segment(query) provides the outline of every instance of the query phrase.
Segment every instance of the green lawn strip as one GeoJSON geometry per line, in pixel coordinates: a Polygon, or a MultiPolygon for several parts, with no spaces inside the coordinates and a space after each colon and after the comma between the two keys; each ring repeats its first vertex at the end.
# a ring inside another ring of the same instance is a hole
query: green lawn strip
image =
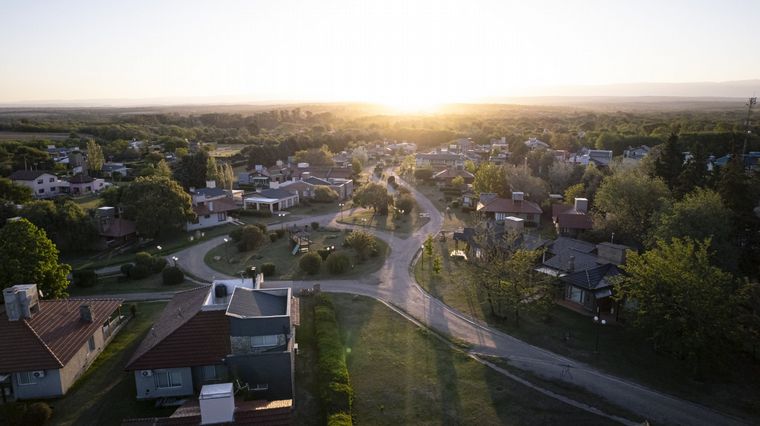
{"type": "Polygon", "coordinates": [[[96,269],[131,262],[137,252],[144,251],[156,255],[166,256],[172,253],[221,235],[227,235],[231,230],[235,229],[235,225],[224,225],[200,231],[184,232],[167,237],[155,239],[151,243],[140,248],[133,248],[124,253],[119,253],[115,251],[107,252],[102,252],[95,254],[81,255],[77,257],[71,257],[63,256],[62,261],[71,265],[73,269],[82,269],[87,268],[96,269]],[[160,251],[156,248],[159,246],[163,247],[160,251]]]}
{"type": "Polygon", "coordinates": [[[295,358],[295,379],[296,405],[293,421],[293,425],[322,425],[326,423],[321,402],[319,398],[317,358],[317,343],[315,335],[313,310],[314,304],[314,298],[303,296],[300,300],[300,324],[297,329],[296,336],[296,341],[299,347],[298,354],[295,358]]]}
{"type": "Polygon", "coordinates": [[[266,278],[271,279],[285,280],[306,278],[315,280],[328,278],[335,279],[346,279],[364,276],[381,268],[390,250],[389,245],[382,240],[375,238],[379,251],[378,255],[360,262],[352,249],[343,247],[343,242],[347,234],[338,230],[331,230],[321,229],[310,233],[312,252],[330,246],[335,246],[337,252],[345,252],[352,260],[352,268],[340,275],[331,275],[323,265],[320,273],[313,275],[306,275],[298,268],[298,262],[303,254],[292,255],[291,244],[287,234],[274,242],[267,241],[264,246],[252,251],[239,253],[233,243],[222,244],[212,249],[205,255],[204,260],[211,268],[227,275],[235,275],[251,266],[259,267],[265,263],[273,263],[276,267],[275,276],[266,278]]]}
{"type": "Polygon", "coordinates": [[[83,296],[99,294],[110,294],[117,296],[121,293],[164,292],[190,289],[197,286],[186,280],[183,284],[169,286],[163,285],[162,277],[162,273],[157,273],[143,279],[135,280],[130,280],[121,275],[105,277],[98,280],[98,284],[92,287],[83,288],[72,285],[68,289],[70,296],[83,296]]]}
{"type": "Polygon", "coordinates": [[[583,411],[538,393],[497,373],[463,353],[452,348],[433,334],[417,327],[380,303],[369,298],[337,294],[332,296],[344,343],[351,381],[355,394],[353,409],[354,418],[358,424],[578,424],[590,425],[611,423],[606,419],[583,411]]]}
{"type": "MultiPolygon", "coordinates": [[[[335,213],[340,212],[339,201],[328,203],[317,203],[313,202],[305,205],[305,203],[287,210],[288,214],[282,218],[275,215],[268,217],[262,217],[242,215],[236,215],[237,219],[247,224],[262,223],[269,225],[273,225],[305,219],[330,213],[335,213]]],[[[344,211],[347,208],[343,207],[344,211]]],[[[350,203],[348,200],[346,204],[350,203]]]]}
{"type": "Polygon", "coordinates": [[[628,378],[659,390],[740,416],[760,416],[760,388],[751,384],[751,377],[760,374],[759,367],[750,363],[719,373],[712,374],[708,381],[695,381],[688,365],[672,358],[655,353],[646,339],[633,329],[619,324],[601,327],[593,322],[591,318],[558,305],[552,307],[548,322],[528,313],[522,313],[519,328],[511,320],[494,317],[483,293],[472,280],[477,267],[470,263],[450,258],[449,254],[456,244],[450,239],[445,243],[436,242],[434,252],[442,257],[442,271],[438,274],[432,273],[431,260],[425,255],[424,268],[419,260],[414,264],[414,273],[417,281],[425,290],[457,310],[531,344],[588,364],[615,375],[628,378]],[[597,332],[599,337],[599,353],[595,351],[597,332]]]}
{"type": "Polygon", "coordinates": [[[76,203],[82,208],[86,210],[94,209],[99,207],[101,203],[101,198],[96,194],[92,193],[79,197],[71,198],[76,203]]]}
{"type": "MultiPolygon", "coordinates": [[[[49,402],[54,412],[52,423],[56,425],[119,424],[123,418],[133,418],[169,415],[175,408],[156,409],[152,401],[142,402],[136,400],[133,374],[123,371],[127,362],[164,307],[165,303],[148,302],[137,304],[137,316],[128,322],[88,370],[69,391],[65,397],[49,402]]],[[[128,313],[127,303],[121,310],[128,313]]]]}
{"type": "Polygon", "coordinates": [[[371,209],[356,208],[353,212],[344,212],[343,216],[338,218],[337,222],[343,224],[358,225],[393,233],[400,238],[407,238],[420,228],[426,224],[430,218],[420,218],[416,207],[412,213],[395,218],[392,213],[382,216],[374,214],[371,209]]]}

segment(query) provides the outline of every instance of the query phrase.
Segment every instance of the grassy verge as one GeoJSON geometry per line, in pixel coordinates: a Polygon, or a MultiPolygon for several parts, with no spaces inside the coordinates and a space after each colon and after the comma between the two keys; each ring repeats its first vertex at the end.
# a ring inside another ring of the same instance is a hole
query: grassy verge
{"type": "Polygon", "coordinates": [[[265,263],[272,263],[276,266],[275,276],[266,278],[284,280],[304,278],[317,279],[346,279],[364,276],[381,268],[390,250],[386,242],[376,238],[376,242],[379,250],[378,256],[359,262],[352,249],[343,247],[343,242],[347,234],[343,232],[332,230],[321,229],[310,233],[312,241],[311,250],[315,251],[330,246],[335,246],[337,252],[345,252],[352,260],[352,268],[340,275],[331,275],[324,266],[318,275],[306,275],[298,268],[298,262],[301,258],[302,254],[292,255],[290,241],[286,235],[274,242],[268,242],[257,250],[241,253],[230,243],[219,245],[208,252],[203,260],[213,269],[229,275],[236,275],[241,271],[251,266],[260,266],[265,263]]]}
{"type": "MultiPolygon", "coordinates": [[[[344,295],[332,295],[345,349],[348,368],[355,394],[353,412],[356,423],[363,424],[580,424],[588,425],[609,424],[608,420],[572,407],[538,393],[496,373],[462,353],[453,349],[428,332],[418,328],[378,302],[364,297],[344,295]]],[[[309,313],[303,310],[302,319],[309,313]]],[[[305,328],[298,333],[308,333],[305,328]]]]}
{"type": "Polygon", "coordinates": [[[137,305],[137,315],[119,333],[80,380],[69,391],[65,397],[49,402],[54,412],[52,423],[56,425],[120,424],[122,419],[144,417],[169,415],[175,408],[156,409],[152,402],[141,402],[136,400],[134,379],[131,374],[123,371],[125,365],[166,304],[155,303],[141,303],[137,305]]]}
{"type": "Polygon", "coordinates": [[[447,211],[448,204],[445,200],[444,194],[433,184],[418,183],[413,187],[432,202],[435,206],[444,215],[444,221],[442,231],[451,232],[466,227],[471,227],[475,223],[472,213],[463,212],[460,207],[450,207],[447,211]]]}
{"type": "Polygon", "coordinates": [[[70,296],[84,296],[98,294],[112,294],[117,295],[121,293],[144,292],[157,292],[185,290],[196,286],[187,281],[181,284],[169,286],[163,285],[161,272],[142,279],[136,280],[129,280],[122,276],[112,276],[99,279],[97,284],[93,287],[83,288],[72,285],[68,288],[70,296]]]}
{"type": "Polygon", "coordinates": [[[344,212],[343,216],[338,219],[338,223],[357,225],[361,225],[392,233],[401,238],[407,238],[424,225],[431,219],[427,218],[420,218],[416,207],[411,214],[406,215],[396,218],[391,214],[380,216],[376,215],[369,209],[357,208],[350,212],[344,212]]]}
{"type": "Polygon", "coordinates": [[[529,343],[589,364],[616,375],[629,378],[654,388],[740,416],[760,416],[760,388],[752,383],[752,377],[760,377],[760,365],[747,363],[731,370],[712,374],[703,381],[694,380],[690,367],[677,360],[655,353],[646,339],[634,330],[619,324],[601,327],[593,323],[590,317],[569,310],[560,306],[552,307],[549,322],[528,314],[522,314],[519,327],[512,321],[492,316],[485,296],[472,280],[476,266],[460,260],[451,259],[448,255],[455,244],[449,239],[446,243],[435,242],[435,253],[442,257],[442,271],[438,274],[433,274],[430,259],[425,258],[423,266],[419,260],[414,266],[415,278],[419,284],[438,299],[458,310],[529,343]],[[598,335],[599,352],[594,351],[598,335]]]}

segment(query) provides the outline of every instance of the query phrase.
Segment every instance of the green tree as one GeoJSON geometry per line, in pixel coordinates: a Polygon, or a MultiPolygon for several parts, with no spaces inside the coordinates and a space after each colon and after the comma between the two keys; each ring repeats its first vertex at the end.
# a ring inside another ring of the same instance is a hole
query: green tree
{"type": "Polygon", "coordinates": [[[431,168],[427,167],[424,167],[420,168],[416,168],[414,171],[414,175],[415,179],[423,181],[427,181],[431,180],[433,175],[433,171],[431,168]]]}
{"type": "Polygon", "coordinates": [[[525,192],[529,199],[537,203],[541,203],[548,198],[548,187],[545,181],[537,177],[531,175],[529,171],[521,167],[510,166],[506,168],[506,180],[509,184],[511,191],[521,192],[525,192]]]}
{"type": "Polygon", "coordinates": [[[505,167],[495,165],[490,163],[485,163],[480,166],[475,175],[475,178],[473,184],[473,190],[477,193],[495,193],[503,197],[507,197],[509,194],[509,186],[507,180],[505,167]]]}
{"type": "Polygon", "coordinates": [[[433,253],[433,237],[432,235],[428,235],[425,240],[423,245],[425,253],[429,258],[432,257],[433,253]]]}
{"type": "Polygon", "coordinates": [[[241,229],[239,236],[236,240],[238,251],[242,252],[254,250],[260,247],[265,242],[266,236],[260,227],[255,225],[246,225],[239,229],[241,229]]]}
{"type": "Polygon", "coordinates": [[[208,161],[209,156],[206,151],[202,150],[194,154],[189,154],[181,158],[177,163],[173,173],[175,179],[183,188],[187,189],[191,187],[200,188],[205,187],[208,161]]]}
{"type": "Polygon", "coordinates": [[[681,197],[693,191],[694,189],[704,187],[707,183],[707,157],[700,145],[695,150],[691,158],[687,161],[678,177],[674,190],[675,196],[681,197]]]}
{"type": "Polygon", "coordinates": [[[375,183],[369,183],[356,190],[353,194],[353,200],[355,204],[365,208],[372,208],[376,214],[387,214],[388,205],[392,203],[393,199],[388,193],[386,188],[383,185],[375,183]]]}
{"type": "Polygon", "coordinates": [[[469,160],[466,160],[464,164],[464,166],[465,170],[473,174],[475,174],[476,173],[478,168],[473,161],[469,160]]]}
{"type": "Polygon", "coordinates": [[[465,181],[463,177],[461,176],[455,176],[451,181],[451,185],[456,188],[463,188],[465,185],[465,181]]]}
{"type": "Polygon", "coordinates": [[[439,274],[441,270],[442,266],[442,262],[440,254],[433,257],[433,264],[432,269],[435,274],[439,274]]]}
{"type": "Polygon", "coordinates": [[[564,193],[564,201],[567,203],[573,203],[576,198],[585,198],[585,191],[584,187],[582,183],[578,183],[567,188],[564,193]]]}
{"type": "Polygon", "coordinates": [[[497,265],[487,267],[491,282],[496,282],[496,290],[492,296],[494,300],[493,310],[496,315],[501,317],[512,316],[516,325],[520,324],[521,313],[528,311],[533,311],[545,316],[553,301],[552,289],[548,277],[535,271],[535,266],[540,258],[541,252],[520,249],[513,252],[508,259],[496,261],[497,265]]]}
{"type": "Polygon", "coordinates": [[[664,145],[662,145],[654,163],[654,169],[656,176],[660,177],[671,191],[677,186],[679,177],[683,170],[683,165],[684,161],[682,152],[678,144],[678,134],[672,133],[664,145]]]}
{"type": "Polygon", "coordinates": [[[208,156],[206,164],[206,175],[205,173],[206,179],[204,180],[210,181],[212,180],[218,183],[220,179],[220,168],[217,163],[216,158],[212,156],[208,156]]]}
{"type": "Polygon", "coordinates": [[[103,152],[101,147],[93,140],[88,140],[87,145],[87,169],[92,173],[97,173],[101,171],[105,161],[103,152]]]}
{"type": "Polygon", "coordinates": [[[365,260],[376,248],[376,242],[374,237],[367,232],[354,230],[346,237],[345,242],[348,246],[355,250],[361,260],[365,260]]]}
{"type": "Polygon", "coordinates": [[[362,169],[362,164],[360,160],[356,158],[352,159],[352,171],[353,175],[357,176],[361,173],[362,169]]]}
{"type": "Polygon", "coordinates": [[[171,178],[172,176],[172,172],[170,167],[168,163],[162,158],[155,166],[155,170],[153,175],[158,177],[171,178]]]}
{"type": "Polygon", "coordinates": [[[66,290],[69,284],[67,276],[71,270],[70,266],[59,262],[59,253],[52,241],[48,239],[44,231],[25,219],[10,222],[0,230],[0,259],[3,259],[0,271],[0,281],[4,288],[17,284],[36,283],[46,298],[59,298],[68,296],[66,290]]]}
{"type": "Polygon", "coordinates": [[[93,222],[84,210],[76,203],[72,201],[67,201],[57,204],[49,200],[36,200],[26,204],[18,214],[27,219],[38,227],[43,229],[51,240],[64,252],[75,252],[89,249],[97,239],[98,235],[93,222]]]}
{"type": "Polygon", "coordinates": [[[312,166],[334,166],[333,154],[326,145],[323,145],[319,148],[310,148],[305,150],[297,151],[295,153],[296,162],[305,162],[312,166]]]}
{"type": "Polygon", "coordinates": [[[140,177],[121,190],[120,203],[124,209],[124,216],[135,221],[138,232],[144,237],[155,237],[168,232],[183,230],[188,220],[195,216],[192,210],[190,197],[175,181],[163,177],[154,176],[150,177],[140,177]]]}
{"type": "Polygon", "coordinates": [[[710,260],[709,241],[697,242],[690,239],[674,239],[669,242],[659,241],[654,248],[642,254],[631,253],[622,267],[625,273],[616,279],[615,288],[616,299],[633,301],[631,312],[634,326],[646,333],[657,350],[690,360],[696,370],[708,356],[724,356],[729,340],[738,327],[733,319],[735,310],[733,294],[735,287],[732,276],[714,266],[710,260]]]}
{"type": "Polygon", "coordinates": [[[416,205],[416,201],[411,195],[407,194],[402,194],[396,197],[395,206],[398,211],[403,210],[403,215],[409,215],[412,211],[416,205]]]}
{"type": "Polygon", "coordinates": [[[321,256],[315,252],[309,252],[300,259],[299,264],[300,269],[310,275],[314,275],[320,272],[322,261],[321,256]]]}
{"type": "Polygon", "coordinates": [[[315,188],[314,193],[314,202],[327,203],[336,201],[339,197],[339,194],[333,189],[328,186],[319,185],[315,188]]]}
{"type": "Polygon", "coordinates": [[[548,181],[550,188],[553,193],[563,193],[573,182],[573,176],[575,173],[575,166],[562,162],[555,162],[550,168],[548,172],[548,181]]]}
{"type": "Polygon", "coordinates": [[[607,227],[628,242],[639,243],[647,241],[647,234],[651,227],[653,215],[664,207],[668,202],[670,194],[666,186],[661,179],[650,177],[635,169],[629,170],[619,170],[604,179],[597,192],[594,203],[598,211],[604,214],[607,227]]]}
{"type": "Polygon", "coordinates": [[[0,203],[4,201],[16,204],[22,204],[32,200],[32,191],[28,186],[17,184],[9,179],[5,178],[0,178],[0,203]]]}

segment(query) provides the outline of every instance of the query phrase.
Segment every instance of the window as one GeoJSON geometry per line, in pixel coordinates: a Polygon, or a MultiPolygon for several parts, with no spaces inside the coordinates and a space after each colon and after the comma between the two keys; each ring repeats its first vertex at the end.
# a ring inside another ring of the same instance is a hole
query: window
{"type": "Polygon", "coordinates": [[[219,379],[218,378],[215,364],[210,366],[203,366],[202,369],[202,377],[204,381],[207,381],[219,379]]]}
{"type": "Polygon", "coordinates": [[[43,194],[45,192],[44,188],[42,188],[38,190],[38,193],[43,194]]]}
{"type": "Polygon", "coordinates": [[[250,390],[257,391],[264,391],[268,390],[268,384],[257,384],[250,390]]]}
{"type": "Polygon", "coordinates": [[[36,379],[32,373],[33,372],[19,372],[21,373],[17,373],[17,380],[19,385],[31,385],[36,384],[36,379]]]}
{"type": "Polygon", "coordinates": [[[225,221],[227,217],[226,216],[226,212],[219,212],[221,213],[217,213],[217,218],[219,222],[225,221]]]}
{"type": "Polygon", "coordinates": [[[573,301],[577,303],[583,303],[583,295],[584,291],[583,290],[573,286],[568,287],[567,295],[567,299],[573,301]]]}
{"type": "Polygon", "coordinates": [[[251,346],[254,348],[266,347],[277,346],[278,344],[278,335],[266,335],[262,336],[251,336],[251,346]]]}
{"type": "Polygon", "coordinates": [[[210,217],[210,215],[204,215],[205,220],[206,219],[209,219],[210,217]]]}
{"type": "Polygon", "coordinates": [[[41,184],[45,181],[42,179],[38,179],[37,182],[37,184],[41,184]]]}
{"type": "Polygon", "coordinates": [[[182,387],[182,376],[180,372],[176,371],[157,371],[154,375],[155,379],[155,383],[157,388],[165,388],[182,387]]]}
{"type": "Polygon", "coordinates": [[[52,178],[49,178],[49,182],[51,183],[54,182],[54,178],[50,177],[52,178]]]}
{"type": "Polygon", "coordinates": [[[51,192],[55,192],[56,191],[56,187],[51,187],[50,190],[51,192]]]}
{"type": "Polygon", "coordinates": [[[90,337],[88,340],[88,348],[89,352],[95,351],[96,347],[94,336],[90,336],[90,337]]]}

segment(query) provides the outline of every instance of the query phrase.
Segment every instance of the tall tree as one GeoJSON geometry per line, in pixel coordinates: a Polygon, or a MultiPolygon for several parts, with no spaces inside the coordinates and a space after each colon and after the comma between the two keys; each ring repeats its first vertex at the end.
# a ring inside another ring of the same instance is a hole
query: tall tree
{"type": "Polygon", "coordinates": [[[220,168],[214,156],[208,156],[206,167],[206,178],[207,182],[212,180],[219,183],[220,177],[220,168]]]}
{"type": "Polygon", "coordinates": [[[647,334],[657,350],[690,360],[696,370],[708,356],[725,356],[729,340],[738,327],[733,319],[736,300],[732,297],[736,289],[731,275],[714,266],[710,260],[708,241],[696,242],[690,239],[675,239],[668,242],[658,241],[656,247],[642,254],[631,253],[622,267],[625,273],[618,278],[615,285],[616,298],[635,301],[632,306],[633,324],[647,334]]]}
{"type": "Polygon", "coordinates": [[[334,165],[333,154],[326,145],[323,145],[319,148],[311,148],[295,152],[295,157],[297,162],[303,162],[318,166],[330,166],[334,165]]]}
{"type": "Polygon", "coordinates": [[[103,166],[105,161],[103,152],[101,146],[93,140],[88,140],[87,145],[87,169],[92,173],[97,173],[101,170],[103,166]]]}
{"type": "Polygon", "coordinates": [[[704,187],[707,183],[707,158],[701,145],[697,145],[692,155],[684,165],[682,170],[678,177],[674,190],[674,194],[679,198],[691,192],[695,189],[704,187]]]}
{"type": "Polygon", "coordinates": [[[168,163],[163,159],[156,164],[154,174],[156,176],[168,178],[172,178],[172,172],[170,167],[168,163]]]}
{"type": "Polygon", "coordinates": [[[173,171],[174,177],[180,184],[183,188],[187,189],[191,187],[201,188],[205,187],[208,156],[206,151],[201,150],[196,153],[187,155],[181,158],[173,171]]]}
{"type": "Polygon", "coordinates": [[[32,198],[32,192],[30,188],[24,185],[17,184],[9,179],[0,177],[0,204],[4,201],[17,204],[21,204],[30,201],[32,198]]]}
{"type": "Polygon", "coordinates": [[[495,193],[503,197],[507,197],[510,193],[506,175],[506,171],[504,167],[489,163],[486,163],[481,165],[475,174],[475,178],[473,184],[473,190],[477,193],[495,193]]]}
{"type": "Polygon", "coordinates": [[[76,203],[70,200],[62,203],[54,203],[49,200],[37,200],[26,204],[19,213],[23,217],[44,230],[49,238],[64,252],[77,252],[91,249],[97,238],[97,231],[91,219],[84,210],[76,203]]]}
{"type": "Polygon", "coordinates": [[[674,189],[678,183],[679,175],[682,173],[684,161],[682,152],[678,144],[678,135],[672,132],[666,143],[662,145],[654,164],[654,169],[656,176],[660,177],[670,190],[674,189]]]}
{"type": "Polygon", "coordinates": [[[155,237],[169,232],[183,230],[187,221],[195,217],[192,210],[190,197],[175,181],[162,177],[152,176],[138,178],[127,186],[121,191],[120,202],[124,209],[124,216],[135,221],[138,232],[142,235],[148,237],[155,237]]]}
{"type": "Polygon", "coordinates": [[[66,277],[71,270],[70,266],[59,262],[59,252],[55,245],[47,237],[44,231],[25,219],[21,219],[9,223],[0,230],[0,259],[3,259],[0,271],[0,282],[4,288],[17,284],[36,283],[46,298],[59,298],[68,296],[66,290],[69,283],[66,277]]]}
{"type": "Polygon", "coordinates": [[[388,206],[394,201],[388,193],[386,188],[382,185],[375,183],[369,183],[356,190],[353,194],[353,201],[357,204],[365,208],[372,208],[376,214],[387,214],[388,206]]]}

